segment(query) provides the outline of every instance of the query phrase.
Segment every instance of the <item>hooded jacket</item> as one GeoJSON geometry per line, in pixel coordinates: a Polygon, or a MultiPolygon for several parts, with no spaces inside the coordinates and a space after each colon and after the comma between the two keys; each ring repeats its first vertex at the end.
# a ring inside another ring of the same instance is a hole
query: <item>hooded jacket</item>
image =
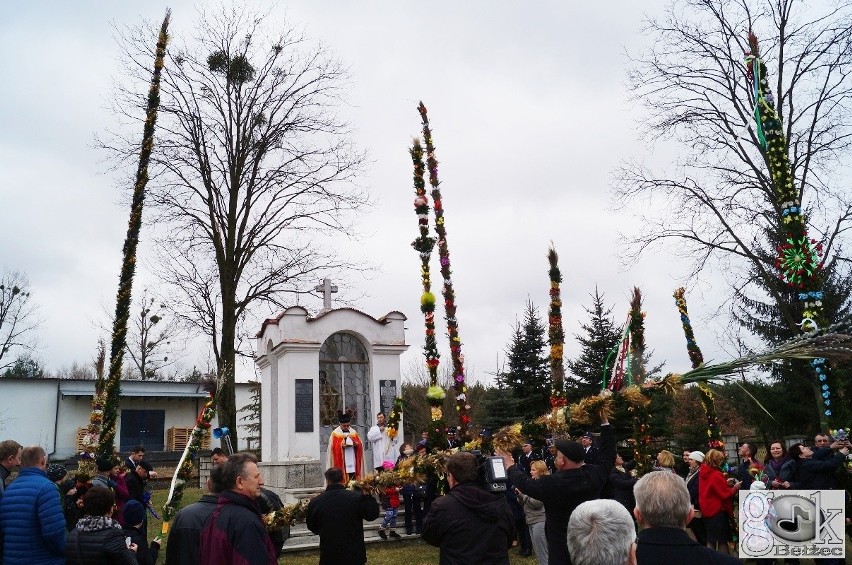
{"type": "Polygon", "coordinates": [[[485,565],[509,565],[508,550],[516,536],[513,516],[503,493],[491,494],[475,483],[461,483],[452,488],[447,495],[437,498],[432,504],[423,524],[422,537],[429,544],[440,547],[440,565],[467,565],[474,563],[485,565]]]}
{"type": "Polygon", "coordinates": [[[724,510],[729,516],[733,516],[733,497],[739,491],[729,486],[720,470],[712,467],[703,462],[699,469],[699,503],[703,518],[710,518],[724,510]]]}

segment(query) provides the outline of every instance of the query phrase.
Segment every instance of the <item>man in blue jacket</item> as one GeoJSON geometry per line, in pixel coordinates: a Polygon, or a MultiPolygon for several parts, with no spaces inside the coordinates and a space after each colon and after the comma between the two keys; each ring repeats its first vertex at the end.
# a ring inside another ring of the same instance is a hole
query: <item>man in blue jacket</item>
{"type": "Polygon", "coordinates": [[[0,502],[0,530],[3,534],[4,543],[3,560],[4,565],[62,565],[66,562],[64,554],[66,534],[64,514],[57,486],[47,477],[46,468],[47,458],[44,450],[36,445],[22,449],[19,477],[6,490],[0,502]]]}

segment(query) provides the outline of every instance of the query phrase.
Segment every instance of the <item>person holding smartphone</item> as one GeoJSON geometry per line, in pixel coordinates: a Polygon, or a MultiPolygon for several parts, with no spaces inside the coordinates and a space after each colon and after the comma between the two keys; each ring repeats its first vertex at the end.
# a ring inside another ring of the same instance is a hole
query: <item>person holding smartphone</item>
{"type": "Polygon", "coordinates": [[[68,535],[65,549],[66,565],[137,565],[136,552],[138,547],[133,543],[127,543],[125,534],[118,523],[112,517],[116,497],[108,487],[91,487],[82,498],[84,515],[68,535]]]}

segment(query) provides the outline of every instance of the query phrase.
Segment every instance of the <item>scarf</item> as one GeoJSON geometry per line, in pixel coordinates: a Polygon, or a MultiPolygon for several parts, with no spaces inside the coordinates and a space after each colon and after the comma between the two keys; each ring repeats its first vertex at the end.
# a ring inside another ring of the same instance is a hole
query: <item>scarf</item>
{"type": "Polygon", "coordinates": [[[783,466],[789,459],[785,457],[779,460],[773,459],[769,459],[768,463],[773,469],[775,476],[780,478],[780,473],[783,466]]]}
{"type": "Polygon", "coordinates": [[[699,467],[696,467],[694,470],[690,469],[687,476],[685,480],[688,483],[695,477],[698,475],[699,467]]]}
{"type": "Polygon", "coordinates": [[[76,529],[82,532],[88,532],[99,531],[111,528],[121,529],[121,525],[110,516],[93,516],[85,515],[77,522],[76,529]]]}

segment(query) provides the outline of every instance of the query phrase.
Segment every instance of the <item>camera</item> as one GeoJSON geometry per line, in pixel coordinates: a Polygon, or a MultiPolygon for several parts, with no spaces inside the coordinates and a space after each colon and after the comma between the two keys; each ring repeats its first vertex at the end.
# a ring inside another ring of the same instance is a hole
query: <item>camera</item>
{"type": "Polygon", "coordinates": [[[506,491],[508,480],[506,469],[502,458],[495,456],[483,456],[480,450],[475,450],[470,452],[476,457],[478,465],[480,483],[486,490],[493,493],[506,491]]]}

